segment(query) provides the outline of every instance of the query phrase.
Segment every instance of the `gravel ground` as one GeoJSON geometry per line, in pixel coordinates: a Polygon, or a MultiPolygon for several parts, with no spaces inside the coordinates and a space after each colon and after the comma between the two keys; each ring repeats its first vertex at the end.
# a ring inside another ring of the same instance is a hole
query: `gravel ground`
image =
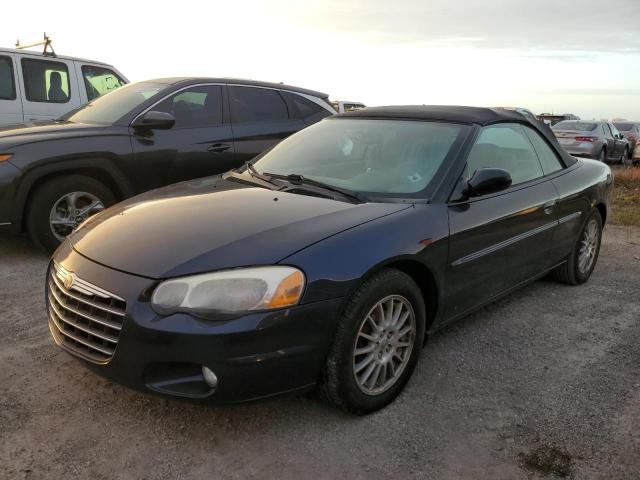
{"type": "Polygon", "coordinates": [[[569,478],[640,479],[640,228],[610,226],[606,230],[599,263],[588,285],[573,288],[544,279],[436,334],[425,349],[411,382],[396,402],[382,411],[366,417],[350,417],[308,397],[290,397],[257,404],[221,408],[187,404],[135,392],[99,378],[52,344],[46,324],[42,282],[48,258],[35,252],[24,239],[0,240],[0,312],[0,478],[143,478],[147,479],[238,478],[357,478],[518,479],[542,478],[542,474],[527,467],[527,460],[551,452],[559,455],[557,473],[569,471],[569,478]]]}

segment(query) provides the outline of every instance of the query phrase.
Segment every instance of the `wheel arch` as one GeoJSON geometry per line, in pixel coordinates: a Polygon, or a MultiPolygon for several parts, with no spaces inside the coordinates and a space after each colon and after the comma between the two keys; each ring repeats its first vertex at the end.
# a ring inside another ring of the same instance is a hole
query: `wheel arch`
{"type": "Polygon", "coordinates": [[[437,317],[441,303],[441,288],[436,276],[431,268],[425,264],[411,257],[400,257],[388,260],[375,266],[363,275],[357,284],[349,294],[347,298],[365,282],[372,276],[386,269],[397,269],[408,275],[416,284],[420,288],[424,301],[426,320],[425,337],[430,329],[433,325],[437,317]]]}
{"type": "Polygon", "coordinates": [[[607,209],[606,205],[602,202],[600,202],[595,205],[595,208],[599,211],[602,221],[603,227],[606,223],[607,215],[607,209]]]}
{"type": "Polygon", "coordinates": [[[76,160],[60,165],[38,167],[26,173],[18,188],[14,210],[13,224],[19,226],[18,231],[25,231],[25,219],[33,193],[43,184],[55,178],[73,174],[88,176],[102,183],[113,192],[119,201],[135,194],[134,188],[117,166],[113,165],[112,161],[108,159],[94,159],[90,160],[76,160]]]}

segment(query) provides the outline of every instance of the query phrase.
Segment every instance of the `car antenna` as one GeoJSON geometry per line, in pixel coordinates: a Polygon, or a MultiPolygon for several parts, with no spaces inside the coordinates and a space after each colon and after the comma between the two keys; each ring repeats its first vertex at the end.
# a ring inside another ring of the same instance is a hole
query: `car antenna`
{"type": "Polygon", "coordinates": [[[31,48],[36,46],[43,45],[44,46],[43,53],[44,56],[48,56],[55,57],[57,56],[53,48],[52,44],[52,40],[47,36],[46,31],[43,36],[43,40],[41,41],[25,45],[21,45],[19,39],[16,41],[15,48],[20,50],[25,49],[31,48]]]}

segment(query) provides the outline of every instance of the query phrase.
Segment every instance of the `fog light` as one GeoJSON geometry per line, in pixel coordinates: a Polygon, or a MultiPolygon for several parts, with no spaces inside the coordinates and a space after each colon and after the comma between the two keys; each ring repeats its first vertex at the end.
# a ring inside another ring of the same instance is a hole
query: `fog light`
{"type": "Polygon", "coordinates": [[[217,377],[214,372],[204,365],[202,368],[202,373],[205,381],[210,387],[215,389],[217,386],[218,381],[217,377]]]}

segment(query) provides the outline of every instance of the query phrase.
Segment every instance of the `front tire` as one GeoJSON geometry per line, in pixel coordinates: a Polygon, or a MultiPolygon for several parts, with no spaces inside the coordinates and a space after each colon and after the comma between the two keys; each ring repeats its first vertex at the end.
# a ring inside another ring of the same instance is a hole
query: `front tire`
{"type": "Polygon", "coordinates": [[[364,414],[383,408],[397,397],[408,381],[416,365],[425,334],[425,308],[422,293],[411,277],[398,270],[388,269],[380,272],[365,281],[351,297],[339,321],[334,339],[326,363],[321,389],[323,396],[331,403],[351,413],[364,414]]]}
{"type": "Polygon", "coordinates": [[[572,285],[577,285],[585,283],[590,277],[596,265],[599,253],[601,242],[603,225],[601,216],[598,210],[594,210],[585,223],[572,252],[567,258],[566,262],[560,266],[555,271],[555,276],[560,281],[572,285]]]}
{"type": "Polygon", "coordinates": [[[32,195],[28,206],[26,222],[27,231],[32,242],[49,253],[53,252],[64,239],[69,234],[87,217],[94,214],[115,203],[116,199],[112,191],[99,181],[83,175],[69,175],[61,177],[56,177],[42,184],[32,195]]]}

